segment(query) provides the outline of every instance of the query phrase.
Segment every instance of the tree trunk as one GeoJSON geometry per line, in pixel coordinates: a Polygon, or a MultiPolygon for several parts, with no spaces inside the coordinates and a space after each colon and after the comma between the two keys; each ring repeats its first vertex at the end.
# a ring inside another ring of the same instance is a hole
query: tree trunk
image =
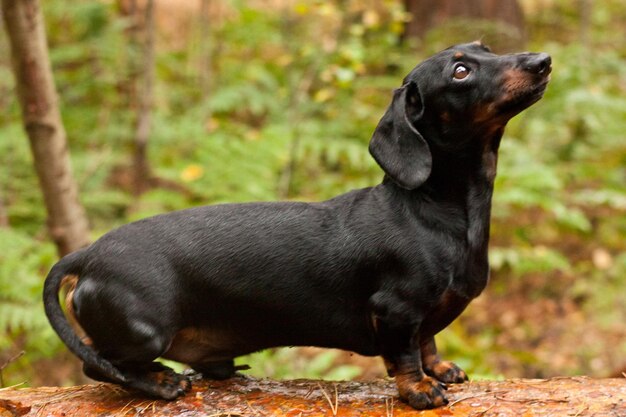
{"type": "Polygon", "coordinates": [[[148,143],[151,131],[154,81],[155,75],[155,47],[154,0],[148,0],[144,10],[143,38],[142,53],[143,57],[141,73],[138,81],[141,83],[139,90],[139,105],[137,111],[137,120],[134,143],[133,167],[134,169],[134,191],[135,195],[139,195],[146,191],[150,186],[150,179],[151,175],[147,152],[148,143]]]}
{"type": "Polygon", "coordinates": [[[139,47],[138,34],[141,28],[141,24],[138,18],[138,9],[137,0],[118,0],[117,4],[119,12],[123,20],[127,21],[124,32],[128,40],[128,45],[126,53],[128,56],[128,64],[126,68],[126,75],[120,83],[120,90],[124,93],[126,102],[130,111],[134,111],[138,108],[137,99],[137,79],[139,70],[136,56],[138,55],[137,51],[139,47]]]}
{"type": "Polygon", "coordinates": [[[152,417],[159,416],[182,416],[249,417],[270,416],[301,417],[312,416],[426,417],[449,416],[502,417],[564,416],[579,417],[602,416],[626,417],[626,378],[596,380],[583,377],[539,380],[480,381],[450,386],[447,395],[450,402],[445,407],[417,412],[399,400],[393,381],[353,382],[334,382],[305,380],[285,381],[259,380],[251,378],[234,378],[224,381],[195,381],[191,392],[176,401],[157,400],[134,395],[116,386],[104,384],[65,388],[8,389],[0,390],[0,416],[46,416],[83,417],[107,415],[152,417]]]}
{"type": "Polygon", "coordinates": [[[88,222],[83,208],[78,199],[78,187],[73,178],[65,129],[62,122],[50,64],[43,20],[38,0],[2,0],[2,12],[11,47],[12,61],[25,130],[29,138],[35,166],[42,190],[48,215],[48,227],[50,235],[57,247],[59,255],[64,255],[89,244],[89,235],[88,222]]]}

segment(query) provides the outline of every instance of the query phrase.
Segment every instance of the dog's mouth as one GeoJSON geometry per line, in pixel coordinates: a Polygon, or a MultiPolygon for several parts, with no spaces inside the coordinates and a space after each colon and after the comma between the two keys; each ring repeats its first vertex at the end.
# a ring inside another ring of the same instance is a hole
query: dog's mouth
{"type": "Polygon", "coordinates": [[[545,92],[550,79],[548,74],[542,81],[537,84],[529,91],[527,95],[529,99],[528,107],[533,104],[542,98],[545,92]]]}
{"type": "Polygon", "coordinates": [[[512,116],[524,110],[537,102],[543,97],[550,79],[550,69],[549,67],[540,80],[533,84],[521,86],[513,90],[510,90],[506,96],[506,99],[502,101],[498,107],[499,111],[504,114],[509,114],[512,116]]]}

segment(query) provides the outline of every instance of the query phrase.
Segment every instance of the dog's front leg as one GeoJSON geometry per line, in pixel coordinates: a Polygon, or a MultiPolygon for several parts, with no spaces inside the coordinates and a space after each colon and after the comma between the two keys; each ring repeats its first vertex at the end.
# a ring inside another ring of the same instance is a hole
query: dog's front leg
{"type": "Polygon", "coordinates": [[[454,363],[449,361],[443,361],[438,353],[434,337],[434,335],[421,341],[420,347],[423,369],[426,374],[444,383],[462,383],[468,380],[467,374],[454,363]]]}
{"type": "Polygon", "coordinates": [[[444,393],[447,388],[445,384],[440,381],[425,374],[422,365],[422,355],[420,350],[419,335],[417,330],[409,333],[404,332],[392,331],[388,328],[382,328],[380,334],[385,336],[382,342],[382,354],[389,375],[395,377],[401,399],[416,409],[424,409],[442,406],[448,403],[444,393]],[[407,335],[402,338],[402,334],[407,335]]]}

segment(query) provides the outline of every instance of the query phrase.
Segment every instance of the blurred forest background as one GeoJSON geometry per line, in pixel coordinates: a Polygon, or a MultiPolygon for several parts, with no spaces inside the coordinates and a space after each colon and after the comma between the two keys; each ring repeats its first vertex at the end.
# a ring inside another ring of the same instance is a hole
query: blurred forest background
{"type": "MultiPolygon", "coordinates": [[[[626,4],[621,0],[520,0],[516,1],[342,0],[312,1],[290,0],[47,0],[42,2],[51,60],[76,181],[89,221],[90,241],[114,227],[142,217],[201,204],[286,199],[314,201],[379,182],[383,174],[366,151],[370,136],[404,75],[421,59],[454,43],[481,39],[498,53],[525,50],[549,52],[553,58],[553,79],[543,100],[510,122],[501,147],[494,203],[491,249],[492,280],[487,290],[438,340],[444,354],[466,369],[472,377],[543,377],[578,374],[598,376],[620,375],[626,367],[626,4]]],[[[82,383],[79,367],[47,324],[40,299],[43,278],[58,256],[46,228],[47,216],[16,97],[7,35],[1,30],[0,41],[0,386],[82,383]]],[[[305,348],[271,350],[243,359],[257,376],[282,377],[364,378],[384,375],[380,361],[336,351],[305,348]]]]}

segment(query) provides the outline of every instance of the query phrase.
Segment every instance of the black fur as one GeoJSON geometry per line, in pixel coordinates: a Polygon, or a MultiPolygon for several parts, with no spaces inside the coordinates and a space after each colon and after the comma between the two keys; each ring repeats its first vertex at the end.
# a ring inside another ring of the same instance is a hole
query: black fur
{"type": "Polygon", "coordinates": [[[190,387],[188,379],[151,363],[160,356],[183,362],[211,378],[227,378],[235,372],[232,358],[269,347],[310,345],[345,349],[365,355],[382,355],[391,376],[396,375],[401,398],[417,408],[428,408],[445,404],[444,383],[461,382],[468,378],[457,366],[439,359],[433,337],[459,315],[484,288],[488,279],[487,251],[491,200],[499,142],[508,119],[541,98],[550,74],[550,57],[544,54],[494,55],[480,43],[453,46],[421,63],[405,79],[373,135],[369,149],[386,174],[381,185],[350,192],[320,203],[282,202],[214,205],[175,212],[134,222],[110,232],[89,247],[62,259],[50,272],[44,290],[45,309],[52,325],[70,349],[84,361],[87,374],[97,379],[116,382],[154,396],[173,399],[190,387]],[[75,316],[94,346],[86,346],[72,330],[59,307],[58,290],[65,275],[79,276],[72,300],[75,316]],[[470,70],[466,79],[453,78],[458,64],[470,70]]]}

